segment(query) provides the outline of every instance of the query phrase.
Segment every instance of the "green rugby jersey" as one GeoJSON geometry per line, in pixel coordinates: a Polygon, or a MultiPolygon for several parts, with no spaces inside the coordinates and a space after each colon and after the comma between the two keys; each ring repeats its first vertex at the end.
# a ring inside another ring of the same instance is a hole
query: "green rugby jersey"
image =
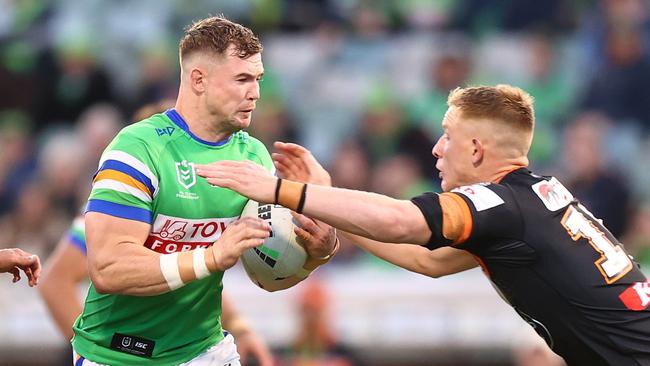
{"type": "MultiPolygon", "coordinates": [[[[231,190],[212,186],[195,174],[194,165],[223,160],[251,160],[273,171],[273,164],[268,151],[260,141],[241,131],[218,143],[207,142],[195,136],[177,111],[171,109],[123,129],[103,153],[86,210],[151,224],[151,231],[144,246],[160,253],[170,253],[208,247],[216,240],[230,223],[239,217],[247,199],[231,190]]],[[[73,345],[78,354],[94,362],[110,365],[174,365],[188,361],[223,339],[220,319],[221,313],[221,295],[223,271],[167,293],[155,296],[135,296],[99,294],[91,284],[83,311],[75,323],[73,345]]]]}

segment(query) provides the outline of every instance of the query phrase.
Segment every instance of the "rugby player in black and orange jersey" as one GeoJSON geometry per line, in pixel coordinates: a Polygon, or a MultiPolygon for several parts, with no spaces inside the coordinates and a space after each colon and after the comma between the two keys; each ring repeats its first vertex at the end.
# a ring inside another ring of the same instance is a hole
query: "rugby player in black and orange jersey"
{"type": "Polygon", "coordinates": [[[426,193],[410,200],[397,200],[378,194],[328,187],[329,176],[305,148],[290,144],[275,144],[280,153],[274,156],[278,171],[291,180],[280,180],[251,163],[222,161],[198,167],[197,173],[214,185],[230,188],[260,202],[276,202],[353,234],[360,245],[375,254],[407,269],[436,277],[470,268],[479,263],[503,296],[569,365],[650,365],[650,283],[616,239],[556,178],[539,176],[529,172],[527,154],[532,141],[534,123],[532,98],[521,89],[505,85],[493,87],[469,87],[452,91],[448,100],[449,108],[443,121],[444,134],[433,148],[445,193],[426,193]],[[319,185],[296,183],[305,176],[319,185]],[[422,246],[390,244],[385,243],[412,243],[422,246]]]}

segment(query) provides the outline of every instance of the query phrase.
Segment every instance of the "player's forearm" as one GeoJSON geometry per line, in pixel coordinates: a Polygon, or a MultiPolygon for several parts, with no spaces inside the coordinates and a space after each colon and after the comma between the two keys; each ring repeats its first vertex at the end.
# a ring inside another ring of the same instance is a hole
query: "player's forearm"
{"type": "Polygon", "coordinates": [[[327,223],[339,229],[371,239],[387,242],[416,242],[411,225],[414,205],[410,201],[399,200],[373,193],[315,185],[308,185],[303,213],[309,216],[327,223]]]}
{"type": "Polygon", "coordinates": [[[107,248],[94,255],[89,252],[89,267],[90,277],[97,291],[101,293],[143,296],[149,296],[161,294],[171,290],[160,268],[160,255],[136,243],[122,243],[114,246],[109,249],[107,248]]]}
{"type": "Polygon", "coordinates": [[[427,275],[424,268],[418,258],[419,257],[428,255],[429,250],[423,247],[417,245],[389,243],[381,242],[345,232],[340,233],[358,247],[369,253],[398,266],[411,271],[427,275]]]}
{"type": "Polygon", "coordinates": [[[360,248],[376,256],[405,269],[431,277],[436,278],[464,271],[476,267],[477,263],[473,256],[467,252],[453,248],[445,247],[432,250],[416,245],[379,242],[348,233],[341,233],[360,248]]]}

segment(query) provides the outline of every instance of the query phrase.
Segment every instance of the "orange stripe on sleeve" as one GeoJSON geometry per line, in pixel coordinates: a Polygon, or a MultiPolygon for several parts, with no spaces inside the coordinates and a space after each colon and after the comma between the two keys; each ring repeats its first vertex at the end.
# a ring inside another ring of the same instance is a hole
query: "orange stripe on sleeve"
{"type": "Polygon", "coordinates": [[[147,186],[125,173],[115,170],[110,169],[106,169],[98,173],[93,181],[96,182],[105,179],[109,179],[121,182],[128,185],[138,189],[152,197],[152,193],[147,186]]]}
{"type": "Polygon", "coordinates": [[[450,240],[452,240],[454,245],[462,243],[468,239],[472,231],[473,221],[470,209],[468,205],[461,197],[456,194],[447,192],[439,195],[439,199],[442,210],[443,218],[442,232],[444,237],[450,240]]]}

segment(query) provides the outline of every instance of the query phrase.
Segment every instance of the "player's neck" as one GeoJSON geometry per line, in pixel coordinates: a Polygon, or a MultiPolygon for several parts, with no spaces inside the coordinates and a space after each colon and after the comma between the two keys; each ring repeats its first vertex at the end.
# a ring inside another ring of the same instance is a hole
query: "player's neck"
{"type": "Polygon", "coordinates": [[[220,124],[213,123],[213,116],[211,116],[202,109],[195,106],[188,106],[178,100],[174,109],[180,114],[187,124],[189,130],[196,136],[203,140],[211,142],[218,142],[227,139],[233,132],[229,125],[224,123],[220,124]]]}
{"type": "Polygon", "coordinates": [[[529,163],[528,159],[524,155],[524,157],[505,159],[501,161],[492,168],[490,170],[492,174],[488,174],[489,178],[488,181],[497,183],[501,181],[505,176],[515,170],[525,167],[527,167],[529,163]]]}

